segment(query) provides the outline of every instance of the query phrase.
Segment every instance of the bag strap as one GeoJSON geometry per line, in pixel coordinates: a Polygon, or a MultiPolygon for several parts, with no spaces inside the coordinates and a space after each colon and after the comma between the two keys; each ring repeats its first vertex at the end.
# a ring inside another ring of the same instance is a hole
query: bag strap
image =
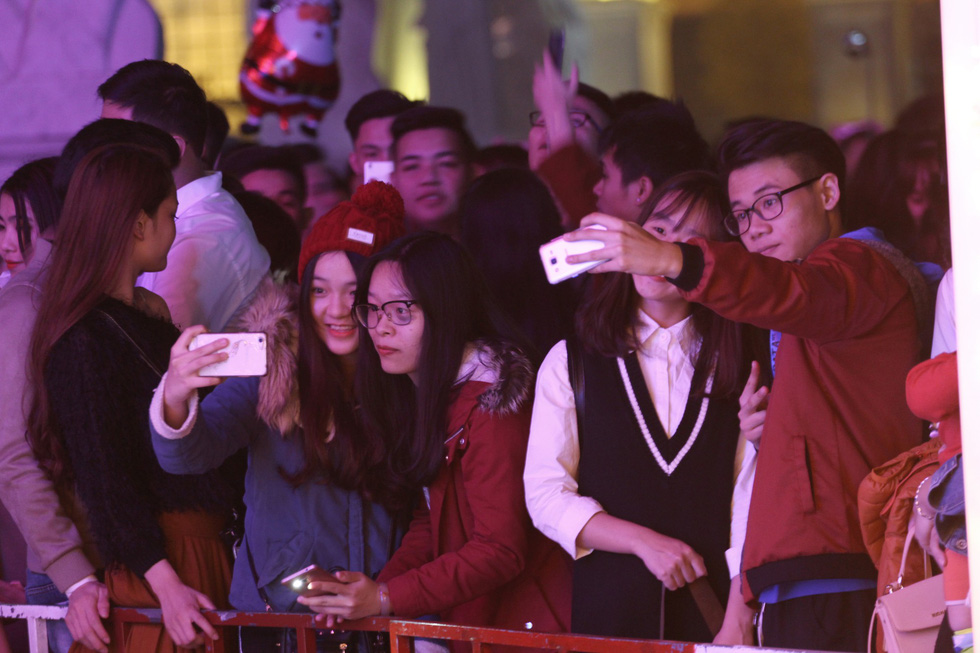
{"type": "Polygon", "coordinates": [[[260,597],[265,604],[266,612],[269,613],[274,612],[268,596],[263,587],[259,583],[259,579],[253,557],[251,553],[247,537],[243,537],[243,542],[250,570],[254,580],[256,588],[260,597]]]}
{"type": "Polygon", "coordinates": [[[133,346],[137,351],[140,357],[147,366],[158,376],[162,378],[163,374],[159,369],[146,354],[143,349],[139,346],[126,330],[110,315],[104,311],[98,308],[98,312],[102,314],[107,320],[113,324],[116,328],[133,346]]]}
{"type": "MultiPolygon", "coordinates": [[[[913,528],[910,528],[906,538],[904,546],[899,570],[896,581],[886,586],[886,593],[892,593],[904,588],[903,583],[907,559],[910,548],[915,535],[913,528]]],[[[929,573],[929,567],[927,563],[925,572],[929,573]]]]}
{"type": "Polygon", "coordinates": [[[707,577],[700,577],[688,585],[697,607],[710,631],[713,636],[717,635],[721,628],[724,619],[725,611],[709,583],[707,577]]]}

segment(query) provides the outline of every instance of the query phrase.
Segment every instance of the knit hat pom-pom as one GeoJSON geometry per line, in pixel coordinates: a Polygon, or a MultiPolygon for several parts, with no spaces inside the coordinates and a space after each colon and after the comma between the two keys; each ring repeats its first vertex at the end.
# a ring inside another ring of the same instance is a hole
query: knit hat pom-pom
{"type": "Polygon", "coordinates": [[[374,180],[358,188],[350,200],[351,204],[364,212],[379,218],[383,217],[401,220],[404,214],[404,201],[394,186],[380,181],[374,180]]]}

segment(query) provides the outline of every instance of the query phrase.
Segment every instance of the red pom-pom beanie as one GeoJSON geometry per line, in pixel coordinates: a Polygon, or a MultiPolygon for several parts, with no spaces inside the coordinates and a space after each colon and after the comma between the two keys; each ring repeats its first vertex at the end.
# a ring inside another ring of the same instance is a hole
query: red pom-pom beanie
{"type": "Polygon", "coordinates": [[[404,204],[402,198],[392,185],[377,181],[372,181],[358,188],[350,200],[342,202],[316,221],[302,245],[299,260],[299,278],[302,279],[307,265],[315,256],[327,251],[347,251],[367,257],[381,250],[388,244],[404,234],[404,204]]]}

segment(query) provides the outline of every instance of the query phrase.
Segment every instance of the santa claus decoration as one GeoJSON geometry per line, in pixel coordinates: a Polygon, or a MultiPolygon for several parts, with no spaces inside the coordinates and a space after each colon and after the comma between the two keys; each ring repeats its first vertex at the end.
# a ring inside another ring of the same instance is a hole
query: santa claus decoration
{"type": "Polygon", "coordinates": [[[241,129],[244,134],[254,134],[259,130],[262,116],[268,113],[278,114],[281,130],[288,132],[290,119],[298,115],[304,116],[299,128],[306,136],[315,137],[322,117],[334,102],[339,92],[340,80],[335,51],[340,11],[340,0],[267,0],[260,2],[253,28],[253,40],[245,55],[240,76],[241,95],[249,114],[241,129]]]}

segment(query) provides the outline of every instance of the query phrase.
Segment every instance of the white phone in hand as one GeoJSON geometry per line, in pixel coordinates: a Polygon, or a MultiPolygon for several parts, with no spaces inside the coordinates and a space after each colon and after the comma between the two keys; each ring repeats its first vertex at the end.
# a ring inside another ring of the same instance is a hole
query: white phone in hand
{"type": "Polygon", "coordinates": [[[223,338],[229,340],[229,345],[219,351],[228,353],[229,359],[206,366],[199,371],[199,376],[216,377],[235,377],[264,376],[267,372],[267,341],[265,333],[236,332],[238,333],[204,333],[197,336],[190,342],[189,349],[193,350],[223,338]]]}
{"type": "Polygon", "coordinates": [[[390,161],[369,161],[364,163],[364,182],[365,184],[375,180],[386,183],[390,183],[391,176],[394,170],[394,162],[390,161]]]}
{"type": "MultiPolygon", "coordinates": [[[[566,261],[566,257],[573,254],[581,254],[605,247],[604,242],[597,240],[567,241],[561,236],[541,246],[539,250],[542,261],[548,280],[552,284],[556,284],[576,276],[605,262],[605,260],[590,261],[585,263],[571,264],[566,261]]],[[[583,229],[606,230],[603,225],[592,225],[583,229]]]]}

